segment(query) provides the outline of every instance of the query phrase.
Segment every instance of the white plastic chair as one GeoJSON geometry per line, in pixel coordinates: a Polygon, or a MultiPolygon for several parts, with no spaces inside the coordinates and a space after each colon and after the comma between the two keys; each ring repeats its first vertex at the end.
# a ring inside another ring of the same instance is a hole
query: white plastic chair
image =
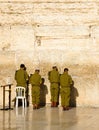
{"type": "Polygon", "coordinates": [[[21,86],[17,86],[15,90],[16,90],[16,109],[18,106],[18,100],[21,99],[22,99],[22,104],[23,108],[27,106],[26,102],[25,89],[25,88],[21,86]]]}

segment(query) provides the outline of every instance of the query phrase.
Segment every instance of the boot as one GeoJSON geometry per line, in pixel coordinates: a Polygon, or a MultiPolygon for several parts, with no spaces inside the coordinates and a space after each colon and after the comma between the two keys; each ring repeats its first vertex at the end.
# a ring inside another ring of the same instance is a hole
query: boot
{"type": "Polygon", "coordinates": [[[54,102],[52,102],[51,105],[51,107],[54,107],[54,102]]]}
{"type": "Polygon", "coordinates": [[[40,108],[39,105],[36,104],[35,106],[37,110],[38,109],[40,108]]]}
{"type": "Polygon", "coordinates": [[[65,111],[69,110],[69,107],[63,107],[63,111],[65,111]]]}
{"type": "Polygon", "coordinates": [[[57,107],[57,102],[54,102],[54,107],[57,107]]]}
{"type": "Polygon", "coordinates": [[[36,105],[34,103],[33,108],[34,109],[36,109],[36,105]]]}

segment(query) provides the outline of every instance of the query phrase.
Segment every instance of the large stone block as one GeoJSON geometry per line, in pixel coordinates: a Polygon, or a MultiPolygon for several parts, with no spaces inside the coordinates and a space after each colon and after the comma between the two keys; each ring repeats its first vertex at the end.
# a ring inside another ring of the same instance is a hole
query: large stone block
{"type": "Polygon", "coordinates": [[[87,26],[39,26],[41,27],[37,27],[36,30],[36,35],[39,36],[49,36],[52,37],[50,36],[54,37],[52,36],[61,37],[65,37],[78,38],[82,38],[90,36],[89,35],[89,27],[87,26]]]}

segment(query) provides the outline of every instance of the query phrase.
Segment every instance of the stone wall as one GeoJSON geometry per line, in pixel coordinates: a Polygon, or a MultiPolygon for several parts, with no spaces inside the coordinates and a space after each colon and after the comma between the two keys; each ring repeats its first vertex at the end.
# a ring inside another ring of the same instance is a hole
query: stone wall
{"type": "MultiPolygon", "coordinates": [[[[7,84],[7,78],[10,76],[13,83],[12,92],[12,97],[13,99],[15,94],[14,89],[16,84],[14,78],[14,74],[16,69],[18,69],[20,64],[23,63],[27,66],[27,70],[29,74],[33,73],[35,68],[40,68],[42,77],[44,77],[46,81],[45,83],[49,89],[50,85],[48,79],[47,74],[53,65],[57,65],[60,73],[64,72],[63,71],[64,67],[68,67],[70,71],[69,71],[74,81],[74,89],[76,89],[78,93],[75,97],[76,98],[77,106],[99,106],[99,59],[98,61],[99,55],[99,0],[53,0],[36,0],[6,0],[4,1],[0,0],[0,85],[7,84]]],[[[0,88],[0,92],[1,96],[0,100],[0,104],[2,104],[2,88],[0,88]]],[[[47,96],[47,102],[50,103],[50,91],[47,96]]],[[[8,94],[6,94],[6,104],[7,102],[8,94]]]]}

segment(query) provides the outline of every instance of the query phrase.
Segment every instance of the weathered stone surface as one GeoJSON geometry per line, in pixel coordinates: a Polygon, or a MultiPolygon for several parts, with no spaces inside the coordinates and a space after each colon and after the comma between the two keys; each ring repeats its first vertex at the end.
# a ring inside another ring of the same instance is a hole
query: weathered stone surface
{"type": "MultiPolygon", "coordinates": [[[[5,1],[0,0],[0,85],[6,84],[9,76],[10,76],[13,83],[12,94],[13,99],[15,94],[14,89],[16,84],[14,78],[15,70],[18,69],[20,64],[23,63],[27,66],[27,72],[30,74],[34,72],[35,68],[40,68],[42,77],[44,77],[46,82],[44,83],[47,85],[49,92],[47,96],[47,102],[50,102],[50,85],[48,79],[48,72],[52,67],[53,65],[57,65],[60,73],[64,73],[63,72],[64,67],[68,67],[70,71],[68,72],[72,75],[74,82],[74,87],[77,88],[78,94],[77,101],[77,105],[84,106],[99,106],[99,59],[99,45],[98,47],[99,39],[99,0],[53,0],[55,1],[49,0],[13,0],[9,1],[5,0],[5,1]]],[[[6,100],[7,102],[8,95],[6,95],[6,100]]],[[[2,105],[2,96],[0,100],[2,105]]],[[[2,95],[2,87],[0,93],[2,95]]]]}
{"type": "MultiPolygon", "coordinates": [[[[0,51],[0,86],[2,85],[8,84],[9,76],[10,78],[11,83],[15,84],[14,75],[16,66],[15,68],[15,53],[10,51],[5,52],[7,51],[0,51]]],[[[3,96],[3,89],[0,87],[0,93],[1,97],[0,102],[0,106],[2,104],[3,96]]],[[[15,87],[13,84],[12,88],[12,92],[11,90],[12,94],[12,98],[13,97],[15,96],[14,87],[15,87]]],[[[6,93],[6,96],[5,103],[8,104],[8,92],[6,91],[5,95],[6,93]]],[[[9,89],[7,88],[6,88],[7,90],[9,89]]],[[[5,47],[6,49],[6,46],[5,47]]]]}
{"type": "Polygon", "coordinates": [[[15,24],[13,25],[20,24],[32,24],[39,25],[37,24],[44,25],[50,25],[48,24],[55,25],[76,25],[78,24],[97,25],[99,20],[98,12],[99,8],[97,3],[95,2],[90,2],[86,1],[88,2],[83,2],[79,3],[75,2],[67,2],[66,4],[64,3],[45,3],[47,2],[41,3],[32,3],[30,2],[26,3],[22,2],[20,6],[20,2],[14,2],[4,3],[4,2],[0,4],[0,24],[15,24]],[[49,13],[46,13],[47,12],[49,13]],[[31,15],[32,14],[34,15],[31,15]],[[94,15],[91,15],[92,14],[94,15]]]}

